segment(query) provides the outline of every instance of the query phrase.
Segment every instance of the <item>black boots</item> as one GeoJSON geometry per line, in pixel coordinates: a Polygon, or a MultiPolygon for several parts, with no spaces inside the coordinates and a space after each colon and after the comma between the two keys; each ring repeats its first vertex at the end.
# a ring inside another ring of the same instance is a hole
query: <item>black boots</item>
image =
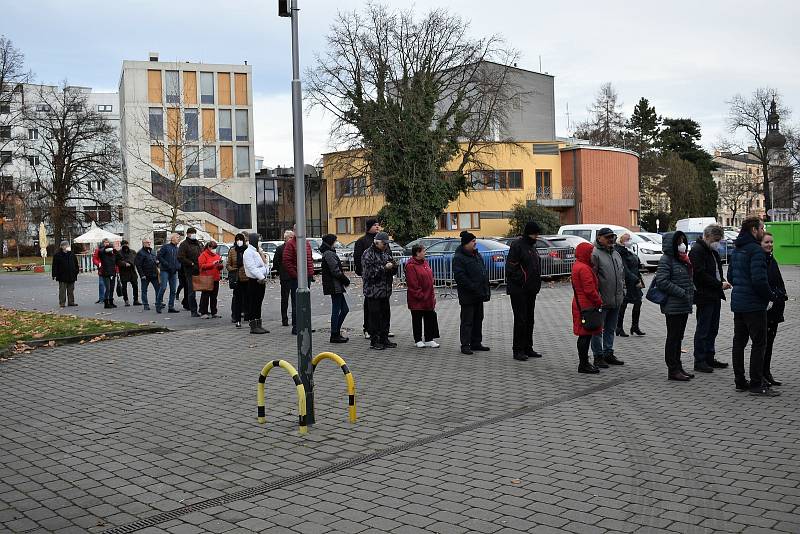
{"type": "Polygon", "coordinates": [[[519,351],[514,351],[513,355],[513,359],[514,359],[518,361],[527,361],[529,358],[527,354],[523,352],[519,351]]]}
{"type": "Polygon", "coordinates": [[[590,363],[588,355],[584,356],[579,356],[580,360],[578,368],[578,373],[591,374],[597,374],[600,372],[598,368],[590,363]]]}
{"type": "Polygon", "coordinates": [[[636,326],[632,326],[630,332],[638,336],[642,336],[647,335],[642,331],[641,331],[638,325],[636,326]]]}
{"type": "Polygon", "coordinates": [[[609,366],[605,361],[603,357],[604,356],[595,356],[594,359],[594,366],[598,368],[605,369],[609,368],[609,366]]]}
{"type": "Polygon", "coordinates": [[[617,328],[615,332],[616,336],[621,337],[629,337],[629,335],[621,328],[617,328]]]}
{"type": "Polygon", "coordinates": [[[249,322],[250,330],[250,334],[266,334],[270,332],[263,328],[261,318],[256,320],[252,320],[249,322]]]}
{"type": "Polygon", "coordinates": [[[606,363],[610,365],[624,365],[624,361],[620,360],[615,356],[613,352],[612,353],[606,354],[603,358],[605,362],[606,363]]]}
{"type": "Polygon", "coordinates": [[[334,333],[336,334],[331,334],[330,339],[330,343],[338,343],[336,344],[346,343],[350,340],[348,339],[350,338],[344,337],[339,333],[334,333]]]}

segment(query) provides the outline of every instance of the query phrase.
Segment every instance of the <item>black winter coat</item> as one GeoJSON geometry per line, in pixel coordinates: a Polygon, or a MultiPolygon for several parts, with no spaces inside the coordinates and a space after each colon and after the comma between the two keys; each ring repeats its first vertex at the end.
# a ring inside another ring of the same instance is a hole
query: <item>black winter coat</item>
{"type": "Polygon", "coordinates": [[[506,259],[506,271],[507,295],[523,295],[535,297],[541,289],[541,268],[540,259],[536,249],[536,241],[522,235],[512,242],[511,246],[506,259]]]}
{"type": "Polygon", "coordinates": [[[73,251],[65,252],[59,249],[53,257],[51,274],[53,279],[65,283],[74,283],[77,279],[79,272],[79,266],[77,257],[73,251]]]}
{"type": "Polygon", "coordinates": [[[354,249],[353,260],[354,258],[354,266],[356,274],[363,277],[363,266],[362,261],[364,252],[373,246],[375,236],[376,234],[367,233],[357,240],[354,249]]]}
{"type": "Polygon", "coordinates": [[[642,289],[638,284],[644,285],[640,270],[641,264],[638,256],[622,245],[617,244],[614,248],[619,254],[622,259],[625,277],[625,290],[624,303],[634,303],[641,302],[643,295],[642,289]]]}
{"type": "Polygon", "coordinates": [[[691,267],[679,259],[677,249],[679,238],[686,236],[682,231],[664,233],[662,241],[663,254],[659,261],[655,279],[657,287],[667,295],[667,301],[660,305],[662,314],[669,315],[688,314],[692,313],[694,287],[691,274],[691,267]]]}
{"type": "Polygon", "coordinates": [[[188,275],[199,275],[199,267],[198,260],[202,250],[201,246],[197,240],[192,240],[187,238],[178,246],[178,260],[181,264],[184,273],[188,275]]]}
{"type": "Polygon", "coordinates": [[[101,249],[99,255],[103,276],[112,277],[116,275],[116,270],[119,253],[117,250],[113,250],[113,247],[109,246],[108,248],[112,248],[112,252],[107,252],[105,248],[101,249]]]}
{"type": "Polygon", "coordinates": [[[284,265],[283,260],[283,255],[285,246],[285,242],[277,247],[273,257],[273,268],[278,272],[280,281],[283,282],[289,282],[291,278],[284,265]]]}
{"type": "Polygon", "coordinates": [[[484,259],[477,251],[473,253],[467,253],[461,244],[455,251],[452,262],[453,275],[457,286],[459,300],[460,304],[474,304],[480,302],[486,302],[490,300],[490,291],[487,271],[484,259]]]}
{"type": "Polygon", "coordinates": [[[747,232],[741,232],[735,241],[735,250],[731,256],[728,271],[728,279],[733,287],[731,298],[731,311],[735,313],[760,312],[765,311],[770,301],[777,301],[778,297],[773,291],[768,281],[766,253],[752,234],[747,232]]]}
{"type": "Polygon", "coordinates": [[[135,264],[136,260],[136,252],[129,248],[124,248],[118,253],[117,264],[119,272],[119,277],[121,282],[129,282],[138,277],[138,276],[135,264]]]}
{"type": "Polygon", "coordinates": [[[167,243],[158,250],[157,257],[160,269],[170,274],[174,274],[180,270],[181,266],[178,260],[177,255],[178,247],[171,243],[167,243]]]}
{"type": "Polygon", "coordinates": [[[156,255],[153,253],[152,248],[144,248],[139,250],[135,258],[135,266],[140,276],[147,279],[154,280],[158,278],[158,261],[156,255]]]}
{"type": "Polygon", "coordinates": [[[323,256],[321,272],[322,276],[323,294],[328,295],[342,294],[346,292],[346,288],[350,283],[350,279],[343,273],[341,261],[335,251],[328,244],[323,242],[319,249],[323,256]]]}
{"type": "Polygon", "coordinates": [[[722,287],[725,280],[720,256],[717,251],[712,248],[700,237],[692,246],[689,255],[693,270],[693,279],[695,287],[694,303],[699,305],[712,304],[720,300],[727,300],[722,287]]]}
{"type": "Polygon", "coordinates": [[[772,254],[767,254],[767,273],[769,284],[773,292],[781,297],[774,301],[773,307],[767,311],[767,323],[776,325],[784,320],[785,303],[788,299],[785,284],[777,262],[772,254]]]}

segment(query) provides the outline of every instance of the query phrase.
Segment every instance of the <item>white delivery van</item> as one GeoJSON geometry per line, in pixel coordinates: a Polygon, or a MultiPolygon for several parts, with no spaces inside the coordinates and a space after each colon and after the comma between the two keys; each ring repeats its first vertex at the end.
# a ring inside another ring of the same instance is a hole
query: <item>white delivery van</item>
{"type": "Polygon", "coordinates": [[[597,232],[602,228],[608,227],[615,232],[617,236],[626,233],[630,234],[633,245],[632,251],[638,256],[642,265],[651,270],[657,267],[662,254],[661,247],[645,240],[636,233],[631,231],[624,227],[607,224],[573,224],[559,227],[558,235],[573,235],[581,237],[594,244],[597,236],[597,232]]]}
{"type": "Polygon", "coordinates": [[[676,230],[684,232],[703,232],[708,225],[717,224],[715,217],[696,217],[694,218],[690,218],[678,220],[676,224],[676,230]]]}

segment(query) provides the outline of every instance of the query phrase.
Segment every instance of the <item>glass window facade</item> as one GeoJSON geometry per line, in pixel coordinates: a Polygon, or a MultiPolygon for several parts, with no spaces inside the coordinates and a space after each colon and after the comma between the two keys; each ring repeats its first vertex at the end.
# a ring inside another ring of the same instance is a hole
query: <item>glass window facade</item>
{"type": "Polygon", "coordinates": [[[198,140],[198,110],[196,109],[187,108],[184,112],[185,130],[185,136],[186,140],[194,141],[198,140]]]}
{"type": "Polygon", "coordinates": [[[249,138],[249,131],[248,110],[235,110],[236,136],[236,141],[247,141],[249,138]]]}
{"type": "MultiPolygon", "coordinates": [[[[294,212],[295,208],[294,179],[291,169],[265,169],[256,174],[257,216],[257,230],[264,240],[281,240],[284,230],[291,229],[295,221],[294,212]]],[[[318,176],[306,176],[306,213],[307,237],[320,237],[328,233],[327,189],[325,180],[318,176]]]]}
{"type": "Polygon", "coordinates": [[[243,147],[239,146],[241,147],[236,147],[236,172],[238,177],[248,177],[250,173],[250,166],[249,147],[243,147]]]}
{"type": "Polygon", "coordinates": [[[219,139],[222,141],[232,141],[232,133],[231,110],[225,110],[219,109],[219,139]]]}
{"type": "Polygon", "coordinates": [[[207,72],[200,72],[200,80],[201,102],[203,104],[214,104],[214,80],[213,73],[207,72]]]}
{"type": "Polygon", "coordinates": [[[165,79],[166,101],[168,103],[180,103],[180,90],[179,71],[165,71],[165,79]]]}
{"type": "Polygon", "coordinates": [[[217,176],[216,165],[216,148],[213,146],[207,146],[202,148],[202,159],[203,177],[208,178],[213,178],[217,176]]]}

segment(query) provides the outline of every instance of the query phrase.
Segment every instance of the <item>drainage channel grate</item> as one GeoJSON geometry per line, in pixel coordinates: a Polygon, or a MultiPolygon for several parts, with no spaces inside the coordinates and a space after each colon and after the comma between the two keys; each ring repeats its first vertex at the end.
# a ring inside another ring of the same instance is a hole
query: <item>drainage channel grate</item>
{"type": "Polygon", "coordinates": [[[410,449],[418,447],[497,423],[516,418],[546,408],[605,390],[620,384],[646,376],[649,373],[640,373],[632,377],[621,378],[537,403],[531,406],[522,407],[511,412],[476,422],[375,452],[332,464],[323,468],[289,477],[280,478],[257,487],[245,489],[173,510],[156,514],[129,524],[105,530],[102,534],[127,534],[176,519],[187,514],[264,494],[274,490],[299,483],[365,463],[410,449]]]}

